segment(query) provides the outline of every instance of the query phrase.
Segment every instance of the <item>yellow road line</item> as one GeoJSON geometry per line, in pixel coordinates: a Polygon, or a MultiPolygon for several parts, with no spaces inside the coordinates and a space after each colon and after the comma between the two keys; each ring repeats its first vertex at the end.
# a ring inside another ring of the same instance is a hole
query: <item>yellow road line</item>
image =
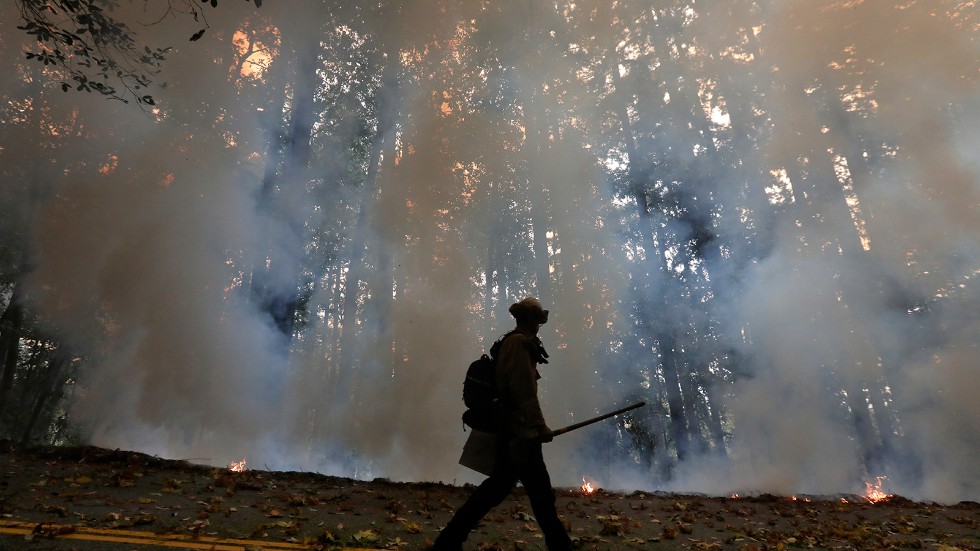
{"type": "MultiPolygon", "coordinates": [[[[94,541],[157,546],[162,547],[172,547],[188,549],[195,549],[221,551],[245,551],[246,546],[217,543],[196,543],[191,541],[171,540],[157,540],[140,538],[118,537],[95,534],[73,533],[52,536],[61,539],[94,541]]],[[[12,528],[0,528],[0,534],[30,534],[32,530],[12,528]]],[[[265,545],[261,549],[268,549],[265,545]]]]}
{"type": "Polygon", "coordinates": [[[271,546],[283,549],[308,549],[312,546],[287,542],[272,542],[265,540],[257,540],[222,538],[216,538],[203,536],[197,537],[191,535],[175,534],[158,534],[151,532],[135,531],[103,528],[79,527],[73,527],[69,525],[60,525],[51,523],[4,521],[0,521],[0,526],[27,530],[32,533],[35,527],[42,524],[52,527],[55,534],[58,528],[69,528],[74,530],[71,534],[82,534],[105,535],[130,538],[174,541],[183,540],[196,542],[219,543],[232,542],[239,545],[258,545],[266,547],[271,546]]]}
{"type": "MultiPolygon", "coordinates": [[[[162,535],[149,532],[81,527],[49,523],[0,520],[0,534],[27,535],[34,533],[35,527],[43,525],[53,529],[47,534],[41,532],[39,537],[54,537],[62,539],[95,541],[193,549],[220,551],[245,551],[248,546],[270,551],[293,550],[302,550],[313,549],[312,545],[262,540],[251,540],[227,538],[199,537],[177,534],[162,535]],[[59,534],[57,529],[72,529],[70,533],[59,534]]],[[[349,551],[374,551],[368,549],[352,548],[343,548],[349,551]]]]}

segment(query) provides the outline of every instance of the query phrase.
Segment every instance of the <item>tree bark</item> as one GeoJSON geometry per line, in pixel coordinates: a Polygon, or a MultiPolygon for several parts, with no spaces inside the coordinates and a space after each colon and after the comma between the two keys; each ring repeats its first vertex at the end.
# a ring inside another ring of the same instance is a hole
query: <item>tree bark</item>
{"type": "Polygon", "coordinates": [[[65,388],[65,381],[63,375],[64,369],[72,357],[63,345],[57,349],[49,360],[42,376],[36,380],[35,393],[32,403],[30,415],[26,422],[20,441],[21,445],[28,445],[45,408],[53,401],[59,399],[65,388]]]}
{"type": "Polygon", "coordinates": [[[19,284],[14,289],[13,294],[6,310],[0,319],[0,363],[0,398],[0,420],[8,404],[10,392],[12,388],[20,350],[20,339],[23,322],[23,312],[20,300],[19,284]]]}

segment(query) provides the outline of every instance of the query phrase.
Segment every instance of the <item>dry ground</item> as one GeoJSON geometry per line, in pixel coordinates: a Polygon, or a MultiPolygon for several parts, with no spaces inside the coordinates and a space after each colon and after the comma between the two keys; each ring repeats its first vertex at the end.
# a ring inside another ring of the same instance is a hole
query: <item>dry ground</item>
{"type": "MultiPolygon", "coordinates": [[[[116,528],[166,534],[302,543],[319,550],[346,547],[423,550],[473,489],[436,483],[399,483],[383,480],[367,482],[307,473],[287,473],[252,470],[238,472],[161,459],[138,453],[83,447],[0,452],[0,514],[4,523],[29,523],[35,532],[23,539],[37,541],[82,528],[116,528]]],[[[578,488],[558,489],[560,512],[582,549],[728,549],[751,550],[803,548],[830,549],[930,549],[944,551],[980,549],[980,504],[968,502],[952,505],[913,502],[897,496],[874,504],[860,496],[817,498],[763,496],[732,498],[637,492],[628,494],[599,491],[587,496],[578,488]]],[[[521,489],[493,511],[467,542],[467,550],[544,550],[544,544],[521,489]]]]}

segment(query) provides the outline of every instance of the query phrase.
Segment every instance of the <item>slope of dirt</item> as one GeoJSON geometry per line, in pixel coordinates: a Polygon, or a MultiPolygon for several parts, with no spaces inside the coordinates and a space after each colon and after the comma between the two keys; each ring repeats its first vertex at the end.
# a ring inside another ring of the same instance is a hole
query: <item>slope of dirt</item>
{"type": "MultiPolygon", "coordinates": [[[[303,543],[320,550],[348,547],[387,549],[424,549],[473,489],[436,483],[400,483],[383,480],[367,482],[307,473],[255,471],[236,472],[157,458],[138,453],[85,447],[0,451],[0,514],[5,523],[21,522],[34,524],[33,540],[87,527],[115,528],[167,534],[303,543]]],[[[638,492],[627,494],[598,491],[588,496],[574,488],[558,490],[559,510],[582,549],[729,549],[752,550],[798,548],[839,549],[936,549],[943,551],[980,550],[980,505],[974,502],[946,505],[913,502],[896,496],[874,504],[860,496],[825,498],[791,498],[772,496],[729,498],[638,492]]],[[[510,499],[491,512],[467,543],[467,550],[544,550],[543,540],[519,488],[510,499]]]]}

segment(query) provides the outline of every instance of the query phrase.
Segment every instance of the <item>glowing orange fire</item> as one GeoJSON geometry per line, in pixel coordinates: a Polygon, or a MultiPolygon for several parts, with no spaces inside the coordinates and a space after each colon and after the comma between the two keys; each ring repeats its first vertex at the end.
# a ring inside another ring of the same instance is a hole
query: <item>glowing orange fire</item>
{"type": "Polygon", "coordinates": [[[581,488],[583,493],[587,495],[594,493],[597,489],[591,482],[587,481],[585,477],[583,477],[583,484],[581,488]]]}
{"type": "Polygon", "coordinates": [[[247,470],[246,465],[246,459],[244,458],[239,462],[232,462],[228,465],[228,469],[234,472],[243,472],[247,470]]]}
{"type": "Polygon", "coordinates": [[[887,479],[883,476],[877,476],[874,484],[866,482],[866,492],[865,497],[869,502],[874,503],[888,499],[892,496],[882,490],[882,481],[887,479]]]}

